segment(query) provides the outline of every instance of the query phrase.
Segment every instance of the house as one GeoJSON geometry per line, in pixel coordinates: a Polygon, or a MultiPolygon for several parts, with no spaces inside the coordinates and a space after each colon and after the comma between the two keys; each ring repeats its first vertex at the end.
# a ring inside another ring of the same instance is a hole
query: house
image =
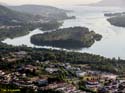
{"type": "Polygon", "coordinates": [[[97,76],[93,76],[89,75],[91,76],[84,76],[83,79],[85,81],[94,80],[98,80],[100,78],[97,76]]]}
{"type": "Polygon", "coordinates": [[[32,65],[25,65],[27,66],[23,66],[17,69],[19,72],[26,72],[27,71],[32,72],[38,69],[36,68],[38,67],[36,67],[32,65]]]}
{"type": "Polygon", "coordinates": [[[44,86],[48,85],[48,81],[47,78],[41,78],[43,79],[39,79],[35,82],[39,85],[37,86],[44,86]]]}
{"type": "Polygon", "coordinates": [[[15,55],[22,56],[28,55],[27,54],[27,52],[23,51],[18,51],[20,52],[15,52],[15,55]]]}
{"type": "Polygon", "coordinates": [[[5,60],[8,62],[14,62],[18,60],[17,58],[9,58],[5,60]]]}
{"type": "Polygon", "coordinates": [[[117,75],[105,73],[101,75],[101,78],[104,78],[116,80],[117,79],[117,75]]]}
{"type": "Polygon", "coordinates": [[[30,65],[26,65],[24,69],[27,70],[31,71],[32,73],[33,70],[37,70],[37,67],[30,65]]]}
{"type": "Polygon", "coordinates": [[[58,87],[58,84],[54,83],[55,84],[50,84],[46,87],[49,89],[53,89],[58,87]]]}
{"type": "Polygon", "coordinates": [[[89,90],[97,91],[100,86],[99,82],[95,80],[88,80],[90,81],[86,81],[86,88],[91,89],[89,90]]]}
{"type": "Polygon", "coordinates": [[[71,63],[66,63],[65,66],[66,69],[71,69],[73,67],[69,64],[71,63]]]}
{"type": "Polygon", "coordinates": [[[53,73],[58,71],[58,69],[56,68],[46,68],[45,71],[52,74],[53,73]]]}
{"type": "Polygon", "coordinates": [[[78,71],[76,71],[76,76],[78,77],[82,77],[86,75],[86,72],[78,71]]]}
{"type": "Polygon", "coordinates": [[[5,73],[5,71],[4,73],[1,69],[0,72],[0,76],[4,75],[5,73]]]}

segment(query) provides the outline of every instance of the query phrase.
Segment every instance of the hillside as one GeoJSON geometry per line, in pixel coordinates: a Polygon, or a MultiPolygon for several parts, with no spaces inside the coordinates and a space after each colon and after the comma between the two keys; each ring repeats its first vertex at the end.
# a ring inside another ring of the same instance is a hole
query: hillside
{"type": "Polygon", "coordinates": [[[111,22],[109,23],[115,26],[121,27],[125,27],[125,12],[118,12],[116,13],[105,13],[104,16],[109,17],[107,20],[109,22],[111,22]]]}
{"type": "Polygon", "coordinates": [[[36,18],[36,16],[25,13],[21,13],[10,9],[4,6],[0,5],[0,24],[6,25],[11,24],[11,25],[16,23],[27,22],[27,23],[30,22],[34,21],[39,20],[37,16],[36,18]]]}
{"type": "Polygon", "coordinates": [[[33,24],[29,24],[30,22],[35,21],[37,20],[35,19],[39,19],[34,16],[29,14],[23,13],[22,13],[15,11],[12,10],[7,8],[7,7],[0,5],[0,40],[7,38],[7,37],[10,38],[18,36],[27,34],[29,31],[34,29],[33,25],[32,27],[31,25],[33,24]]]}
{"type": "Polygon", "coordinates": [[[108,19],[107,20],[113,25],[121,27],[125,27],[125,15],[120,15],[122,16],[118,16],[112,17],[108,19]]]}
{"type": "Polygon", "coordinates": [[[7,24],[17,22],[17,23],[24,22],[29,22],[37,20],[39,18],[37,18],[33,15],[28,14],[24,13],[21,13],[10,9],[4,6],[0,5],[0,24],[7,24]]]}
{"type": "Polygon", "coordinates": [[[51,20],[53,19],[60,20],[71,18],[75,18],[73,17],[68,17],[66,13],[67,12],[69,11],[61,9],[55,7],[42,5],[22,5],[20,6],[9,6],[7,7],[13,10],[20,11],[18,12],[23,12],[35,15],[39,15],[43,17],[43,18],[47,18],[51,20]]]}
{"type": "Polygon", "coordinates": [[[40,45],[44,45],[57,47],[71,49],[78,49],[84,47],[89,47],[95,43],[95,41],[97,41],[101,40],[102,36],[98,34],[97,34],[93,31],[89,31],[89,29],[84,27],[69,27],[71,28],[67,28],[61,29],[51,32],[43,34],[38,34],[31,37],[31,41],[33,44],[40,45]]]}
{"type": "Polygon", "coordinates": [[[88,5],[97,6],[111,6],[124,7],[125,5],[125,0],[103,0],[97,3],[90,4],[88,5]],[[114,3],[114,1],[115,1],[115,2],[114,3]]]}
{"type": "Polygon", "coordinates": [[[24,35],[29,33],[29,31],[31,31],[37,28],[42,28],[42,30],[50,30],[58,28],[61,24],[55,20],[56,21],[49,21],[49,19],[46,23],[45,19],[44,21],[40,15],[39,18],[37,15],[37,17],[34,15],[29,14],[25,13],[18,12],[7,8],[7,7],[0,5],[0,40],[2,40],[6,38],[12,38],[24,35]],[[41,21],[42,19],[43,21],[41,21]]]}

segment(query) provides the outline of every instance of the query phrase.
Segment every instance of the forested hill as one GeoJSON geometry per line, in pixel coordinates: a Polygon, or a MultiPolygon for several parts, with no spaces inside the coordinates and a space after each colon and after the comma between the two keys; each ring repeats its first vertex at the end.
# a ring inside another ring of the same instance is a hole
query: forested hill
{"type": "Polygon", "coordinates": [[[2,5],[0,5],[0,22],[1,24],[6,22],[7,24],[7,22],[10,23],[11,21],[14,22],[21,22],[19,21],[24,22],[32,21],[36,20],[36,17],[33,15],[28,14],[24,13],[21,13],[10,9],[2,5]]]}
{"type": "Polygon", "coordinates": [[[122,16],[118,16],[112,17],[108,19],[107,20],[113,25],[121,27],[125,27],[125,15],[120,15],[122,16]]]}
{"type": "Polygon", "coordinates": [[[109,17],[107,20],[108,21],[113,25],[121,27],[125,27],[125,12],[120,12],[116,13],[105,13],[104,16],[109,17]]]}
{"type": "Polygon", "coordinates": [[[49,30],[56,29],[63,23],[59,23],[57,20],[53,20],[53,21],[47,19],[45,20],[40,16],[28,14],[29,13],[22,13],[18,11],[12,10],[4,6],[0,5],[0,40],[2,40],[6,38],[12,38],[24,35],[29,33],[29,31],[31,31],[37,28],[42,28],[42,30],[49,30]]]}
{"type": "Polygon", "coordinates": [[[49,6],[45,6],[31,5],[14,6],[6,6],[0,5],[0,22],[1,24],[5,23],[3,24],[7,23],[8,24],[14,22],[18,23],[21,22],[33,23],[38,22],[42,22],[42,23],[54,20],[62,20],[72,18],[74,18],[74,16],[68,17],[70,16],[67,16],[66,12],[68,11],[61,9],[49,6]]]}
{"type": "Polygon", "coordinates": [[[22,5],[20,6],[6,6],[9,8],[13,10],[20,11],[18,12],[23,12],[35,15],[39,15],[43,17],[43,18],[54,19],[61,20],[69,18],[66,13],[67,12],[69,11],[67,10],[65,10],[51,6],[39,5],[22,5]]]}
{"type": "Polygon", "coordinates": [[[31,41],[33,44],[40,45],[44,45],[57,47],[69,49],[77,49],[85,47],[89,47],[95,43],[95,41],[97,41],[101,40],[102,36],[101,35],[96,33],[93,31],[89,31],[89,29],[85,27],[69,27],[71,28],[58,29],[58,30],[43,34],[38,34],[31,37],[31,41]]]}

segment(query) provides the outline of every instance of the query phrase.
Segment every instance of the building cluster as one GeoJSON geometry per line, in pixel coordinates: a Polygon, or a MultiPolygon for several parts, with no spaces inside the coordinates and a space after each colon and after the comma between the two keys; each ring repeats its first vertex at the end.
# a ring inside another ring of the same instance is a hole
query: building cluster
{"type": "Polygon", "coordinates": [[[10,26],[2,25],[1,27],[0,25],[0,29],[9,29],[20,28],[22,26],[18,25],[14,26],[10,26]]]}
{"type": "Polygon", "coordinates": [[[24,58],[27,56],[27,52],[23,51],[18,51],[20,52],[11,52],[7,55],[5,56],[7,57],[2,57],[2,61],[9,62],[15,62],[24,58]]]}
{"type": "MultiPolygon", "coordinates": [[[[37,76],[33,74],[37,70],[39,69],[38,66],[30,65],[21,66],[16,69],[16,71],[12,72],[8,72],[1,70],[0,71],[0,83],[3,84],[13,84],[19,87],[20,88],[25,88],[34,89],[35,91],[42,90],[42,91],[51,89],[56,91],[60,91],[62,93],[91,93],[86,91],[87,90],[88,90],[100,93],[125,93],[125,82],[123,78],[122,80],[118,78],[118,75],[115,75],[111,73],[109,73],[98,71],[94,71],[86,69],[81,68],[83,67],[78,66],[74,66],[69,63],[53,63],[48,61],[46,62],[36,62],[43,65],[43,68],[40,70],[43,70],[46,74],[47,75],[40,74],[40,76],[37,76]],[[35,76],[29,76],[29,72],[30,73],[35,76]]],[[[22,52],[18,54],[21,55],[23,54],[24,56],[24,52],[22,52]]]]}

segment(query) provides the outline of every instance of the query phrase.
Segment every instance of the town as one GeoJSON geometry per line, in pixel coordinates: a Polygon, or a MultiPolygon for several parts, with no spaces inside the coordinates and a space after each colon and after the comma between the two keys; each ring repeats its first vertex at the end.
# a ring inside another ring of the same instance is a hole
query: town
{"type": "MultiPolygon", "coordinates": [[[[6,71],[1,69],[0,72],[0,85],[13,85],[20,89],[20,90],[24,88],[33,90],[33,91],[37,93],[37,91],[45,91],[52,90],[58,93],[58,92],[61,93],[124,93],[125,91],[125,80],[122,75],[122,77],[118,75],[111,73],[104,72],[97,70],[91,70],[89,66],[87,65],[85,65],[71,64],[67,62],[65,63],[57,62],[53,62],[49,61],[41,62],[37,60],[33,66],[33,64],[21,65],[17,67],[13,71],[6,71]]],[[[27,54],[28,56],[27,52],[23,51],[18,51],[20,52],[13,52],[10,53],[11,57],[2,58],[2,60],[9,62],[18,61],[25,57],[27,54]]]]}
{"type": "Polygon", "coordinates": [[[125,44],[123,43],[125,39],[125,0],[111,0],[47,0],[0,0],[0,93],[125,93],[125,51],[124,53],[125,44]]]}

